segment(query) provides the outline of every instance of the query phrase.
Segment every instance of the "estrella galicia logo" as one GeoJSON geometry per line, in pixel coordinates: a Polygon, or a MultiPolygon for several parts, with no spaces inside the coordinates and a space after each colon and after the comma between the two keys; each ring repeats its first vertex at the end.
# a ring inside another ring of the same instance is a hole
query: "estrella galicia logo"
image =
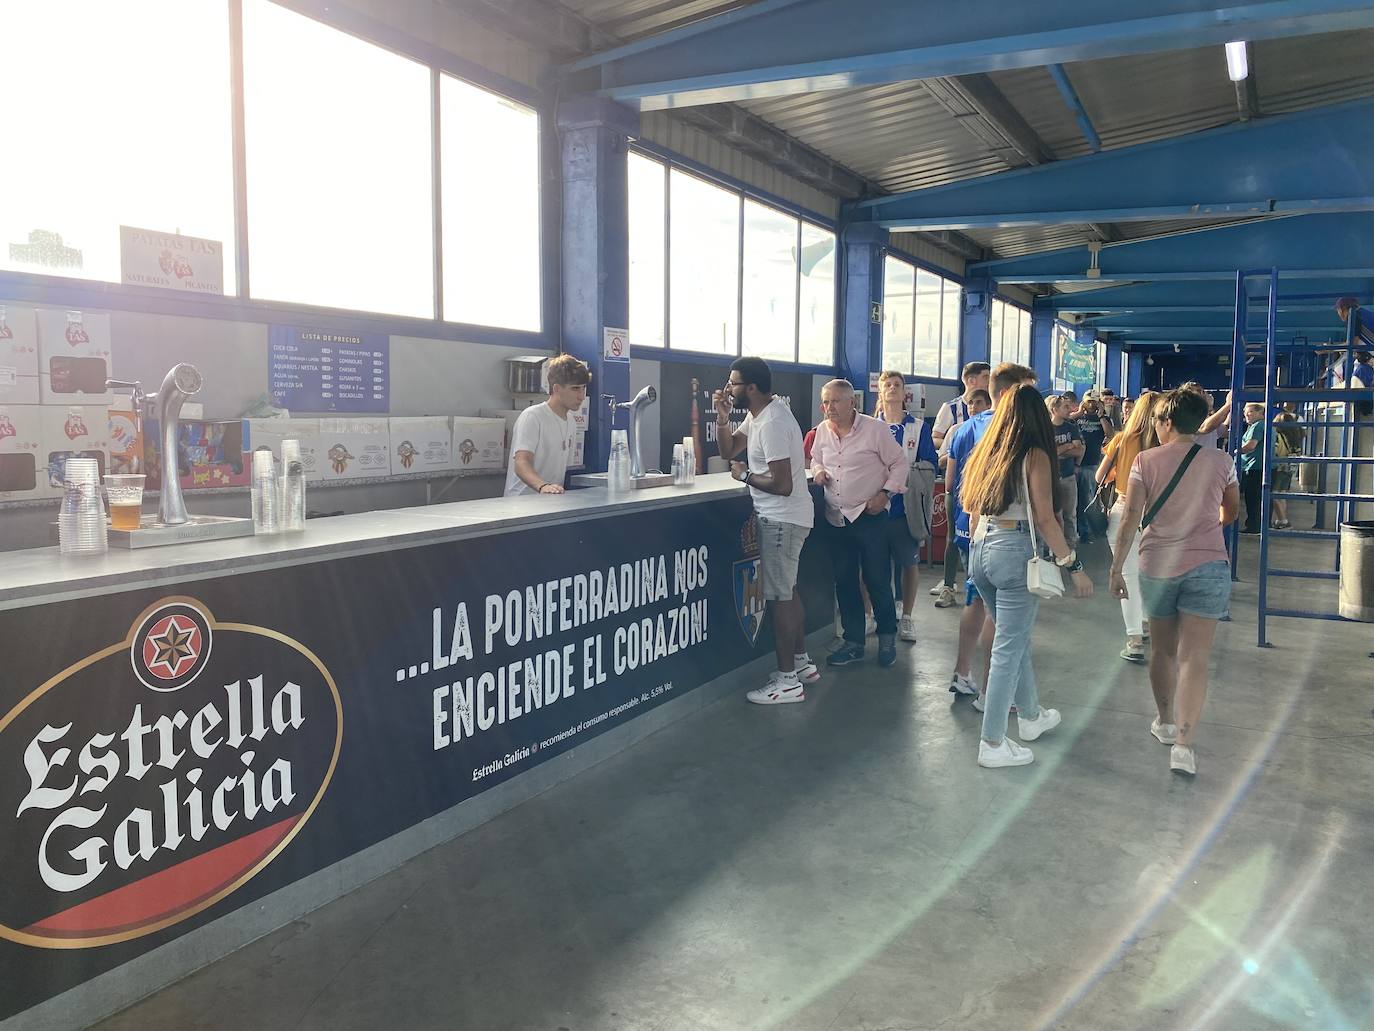
{"type": "Polygon", "coordinates": [[[765,608],[759,552],[758,527],[756,516],[752,512],[741,528],[741,547],[745,557],[732,564],[732,586],[736,612],[741,629],[751,646],[755,646],[761,632],[765,608]]]}
{"type": "Polygon", "coordinates": [[[191,683],[205,667],[210,657],[212,638],[210,623],[201,609],[183,602],[174,602],[155,610],[146,617],[135,632],[130,654],[133,670],[139,681],[152,690],[163,692],[175,691],[191,683]]]}
{"type": "Polygon", "coordinates": [[[7,814],[0,893],[0,938],[38,948],[79,949],[129,941],[179,923],[222,901],[266,868],[295,838],[316,810],[337,768],[343,737],[342,703],[332,675],[312,651],[274,628],[218,620],[194,597],[165,597],[138,614],[124,639],[99,649],[54,674],[0,718],[0,811],[7,814]]]}

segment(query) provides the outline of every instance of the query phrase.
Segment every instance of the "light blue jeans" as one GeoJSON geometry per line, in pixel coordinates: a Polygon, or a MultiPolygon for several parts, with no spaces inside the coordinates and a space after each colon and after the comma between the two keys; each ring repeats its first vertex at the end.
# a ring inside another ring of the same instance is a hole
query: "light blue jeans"
{"type": "Polygon", "coordinates": [[[972,578],[995,624],[995,628],[982,728],[983,740],[1000,745],[1006,733],[1010,707],[1015,702],[1020,717],[1031,719],[1038,717],[1040,708],[1031,659],[1031,636],[1040,601],[1028,591],[1026,584],[1026,566],[1033,553],[1029,531],[1022,529],[1003,529],[993,525],[983,539],[972,544],[970,569],[972,578]]]}

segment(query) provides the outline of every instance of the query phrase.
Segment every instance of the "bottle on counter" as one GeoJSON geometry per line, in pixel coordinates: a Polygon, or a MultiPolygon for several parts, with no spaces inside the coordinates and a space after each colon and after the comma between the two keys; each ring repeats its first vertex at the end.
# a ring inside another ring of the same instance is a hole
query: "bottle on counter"
{"type": "Polygon", "coordinates": [[[305,486],[304,467],[301,459],[299,439],[284,439],[281,444],[281,473],[279,478],[281,495],[280,514],[281,530],[285,532],[300,532],[305,530],[305,486]]]}
{"type": "Polygon", "coordinates": [[[59,549],[63,555],[84,555],[105,554],[108,549],[108,533],[105,510],[100,491],[100,474],[97,460],[89,458],[68,458],[64,468],[64,495],[58,517],[59,549]]]}
{"type": "Polygon", "coordinates": [[[281,532],[280,510],[281,506],[280,489],[274,463],[274,457],[270,449],[263,448],[253,451],[251,484],[252,512],[255,535],[269,535],[281,532]]]}

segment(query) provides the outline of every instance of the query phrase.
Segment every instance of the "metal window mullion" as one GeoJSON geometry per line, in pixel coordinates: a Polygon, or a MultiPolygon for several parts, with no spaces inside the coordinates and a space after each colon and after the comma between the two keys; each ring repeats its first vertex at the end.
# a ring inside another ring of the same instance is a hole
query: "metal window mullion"
{"type": "Polygon", "coordinates": [[[737,197],[738,232],[737,237],[738,251],[737,280],[737,311],[736,344],[735,357],[742,356],[743,332],[744,276],[744,233],[745,229],[744,206],[744,197],[741,192],[737,197]]]}
{"type": "Polygon", "coordinates": [[[794,361],[800,364],[800,336],[802,273],[803,221],[798,218],[796,235],[795,280],[796,285],[794,297],[794,361]]]}
{"type": "MultiPolygon", "coordinates": [[[[436,320],[442,322],[444,318],[443,271],[442,192],[441,185],[442,168],[441,149],[442,138],[441,121],[441,74],[437,68],[431,68],[431,138],[432,158],[431,162],[432,194],[434,311],[436,320]]],[[[540,259],[542,266],[542,253],[540,259]]]]}
{"type": "Polygon", "coordinates": [[[249,273],[246,153],[246,139],[243,16],[243,0],[228,0],[231,95],[231,143],[237,295],[245,300],[249,298],[249,273]]]}
{"type": "Polygon", "coordinates": [[[665,162],[659,162],[663,172],[663,244],[664,256],[662,309],[662,338],[665,352],[670,349],[669,326],[670,328],[672,242],[671,237],[671,166],[665,162]]]}

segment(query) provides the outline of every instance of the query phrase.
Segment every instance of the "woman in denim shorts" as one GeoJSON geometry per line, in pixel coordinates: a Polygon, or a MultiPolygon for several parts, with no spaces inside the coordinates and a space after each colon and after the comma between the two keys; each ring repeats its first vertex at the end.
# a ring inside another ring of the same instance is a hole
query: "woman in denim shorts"
{"type": "Polygon", "coordinates": [[[1015,702],[1019,737],[1031,742],[1060,724],[1059,711],[1040,706],[1031,659],[1031,636],[1040,601],[1027,588],[1027,564],[1035,553],[1030,534],[1031,519],[1059,565],[1067,570],[1078,597],[1091,596],[1092,584],[1066,541],[1056,517],[1057,451],[1047,408],[1033,385],[1026,382],[1001,394],[986,434],[971,453],[968,470],[962,481],[960,499],[971,526],[970,573],[995,627],[977,764],[990,768],[1025,765],[1033,761],[1032,751],[1007,737],[1010,709],[1015,702]],[[1028,481],[1030,498],[1022,485],[1028,481]]]}
{"type": "Polygon", "coordinates": [[[1189,775],[1197,773],[1193,743],[1206,695],[1209,659],[1216,626],[1228,609],[1231,587],[1229,559],[1222,530],[1235,521],[1240,506],[1240,490],[1233,461],[1227,453],[1197,444],[1195,435],[1207,415],[1207,403],[1193,391],[1178,388],[1164,395],[1154,410],[1159,446],[1139,454],[1133,464],[1109,582],[1113,595],[1124,600],[1128,595],[1122,564],[1142,523],[1139,551],[1139,585],[1144,611],[1151,626],[1153,653],[1150,660],[1150,678],[1158,713],[1149,730],[1159,742],[1171,745],[1170,768],[1189,775]]]}

